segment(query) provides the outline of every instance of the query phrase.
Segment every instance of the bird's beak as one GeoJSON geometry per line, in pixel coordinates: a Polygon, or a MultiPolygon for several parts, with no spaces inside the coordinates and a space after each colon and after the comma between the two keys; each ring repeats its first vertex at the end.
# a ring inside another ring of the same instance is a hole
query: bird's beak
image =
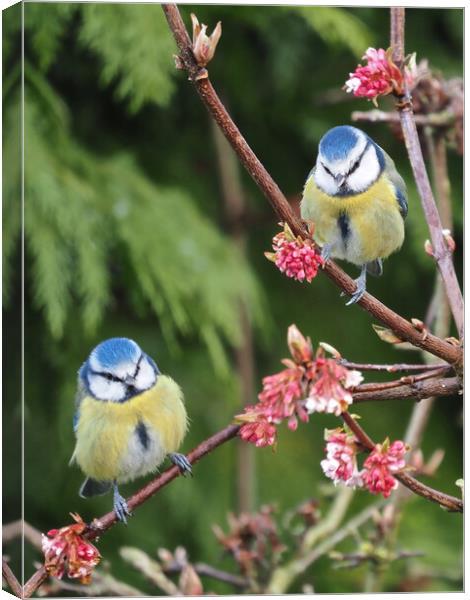
{"type": "Polygon", "coordinates": [[[342,174],[338,174],[340,175],[335,176],[335,180],[338,186],[339,187],[341,188],[344,184],[346,182],[347,176],[342,174]]]}
{"type": "Polygon", "coordinates": [[[127,385],[131,385],[131,386],[135,384],[135,381],[133,376],[129,375],[127,375],[124,380],[124,383],[127,385]]]}

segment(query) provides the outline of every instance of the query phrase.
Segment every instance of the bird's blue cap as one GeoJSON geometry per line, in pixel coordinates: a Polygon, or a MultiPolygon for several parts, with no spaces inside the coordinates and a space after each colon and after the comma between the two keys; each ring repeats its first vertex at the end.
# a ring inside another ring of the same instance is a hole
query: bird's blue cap
{"type": "Polygon", "coordinates": [[[111,368],[121,363],[133,361],[137,359],[141,353],[139,346],[134,341],[127,338],[112,338],[102,342],[93,350],[91,354],[94,355],[101,365],[105,368],[111,368]]]}
{"type": "Polygon", "coordinates": [[[356,145],[360,135],[362,132],[351,126],[336,126],[328,131],[321,139],[319,145],[319,152],[327,160],[333,162],[343,160],[345,160],[351,151],[356,145]]]}

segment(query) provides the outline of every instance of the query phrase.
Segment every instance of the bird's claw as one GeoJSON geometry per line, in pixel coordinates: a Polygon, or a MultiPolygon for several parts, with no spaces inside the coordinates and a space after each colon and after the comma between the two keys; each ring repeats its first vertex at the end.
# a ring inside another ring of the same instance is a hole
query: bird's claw
{"type": "Polygon", "coordinates": [[[187,458],[184,454],[177,453],[173,453],[169,455],[169,457],[172,463],[178,467],[183,475],[185,477],[187,473],[192,476],[192,469],[191,464],[187,458]]]}
{"type": "Polygon", "coordinates": [[[114,511],[118,520],[122,522],[127,525],[127,521],[126,516],[131,516],[131,513],[129,509],[126,501],[119,493],[116,488],[114,492],[113,505],[114,511]]]}
{"type": "Polygon", "coordinates": [[[326,244],[322,247],[321,252],[321,257],[325,262],[330,258],[332,250],[332,244],[326,244]]]}
{"type": "Polygon", "coordinates": [[[352,304],[356,303],[362,298],[366,291],[366,287],[365,282],[363,279],[360,278],[355,281],[357,286],[356,290],[352,295],[350,299],[346,304],[346,306],[352,305],[352,304]]]}

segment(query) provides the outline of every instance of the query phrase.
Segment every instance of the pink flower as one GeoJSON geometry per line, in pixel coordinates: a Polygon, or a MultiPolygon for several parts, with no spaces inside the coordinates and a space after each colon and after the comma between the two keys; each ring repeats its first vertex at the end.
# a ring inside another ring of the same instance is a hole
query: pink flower
{"type": "Polygon", "coordinates": [[[265,256],[270,260],[275,263],[279,270],[288,277],[301,281],[305,280],[310,283],[317,274],[319,266],[323,265],[324,261],[319,253],[318,253],[312,240],[294,236],[287,224],[284,227],[284,231],[276,235],[273,239],[273,245],[274,253],[265,253],[265,256]]]}
{"type": "Polygon", "coordinates": [[[329,478],[332,479],[335,485],[340,482],[344,482],[347,486],[355,488],[362,487],[363,483],[360,472],[358,471],[357,464],[356,455],[358,451],[357,443],[354,437],[351,433],[347,433],[341,428],[331,430],[326,430],[325,437],[327,443],[325,448],[326,458],[320,463],[325,475],[329,478]]]}
{"type": "Polygon", "coordinates": [[[312,381],[305,404],[305,408],[309,414],[315,412],[324,412],[334,414],[338,416],[343,412],[347,410],[353,399],[349,389],[354,387],[362,381],[362,376],[359,371],[349,370],[345,367],[341,365],[333,358],[325,358],[321,355],[319,355],[312,366],[309,376],[312,381]]]}
{"type": "MultiPolygon", "coordinates": [[[[251,413],[249,412],[244,415],[239,415],[237,420],[247,420],[241,427],[240,430],[239,435],[243,441],[255,444],[256,447],[263,447],[269,445],[275,445],[277,434],[276,426],[272,423],[269,422],[263,414],[258,414],[256,411],[251,413]],[[255,419],[252,421],[248,421],[250,418],[255,419]]],[[[252,409],[255,407],[247,407],[247,409],[252,409]]]]}
{"type": "Polygon", "coordinates": [[[365,460],[361,474],[363,482],[372,494],[382,494],[386,499],[392,491],[398,486],[398,481],[393,477],[392,473],[396,473],[405,467],[405,460],[404,456],[409,448],[401,441],[397,440],[390,444],[388,437],[383,444],[377,444],[375,448],[365,460]]]}
{"type": "Polygon", "coordinates": [[[304,394],[302,383],[302,379],[304,374],[304,369],[292,363],[287,359],[283,362],[290,367],[276,374],[263,378],[263,389],[258,396],[259,400],[259,404],[267,418],[278,423],[285,418],[291,417],[294,412],[296,400],[300,400],[304,394]]]}
{"type": "Polygon", "coordinates": [[[58,529],[52,529],[47,534],[42,536],[42,546],[45,557],[45,567],[49,575],[55,576],[60,579],[66,573],[69,578],[79,578],[80,582],[84,584],[89,583],[92,570],[99,562],[101,558],[100,554],[96,547],[80,535],[86,530],[86,525],[78,514],[70,513],[77,523],[58,529]]]}
{"type": "Polygon", "coordinates": [[[351,92],[358,97],[365,97],[376,101],[377,96],[389,94],[393,92],[401,96],[404,92],[404,78],[402,73],[395,63],[391,60],[391,49],[388,50],[369,48],[361,59],[367,60],[367,65],[363,66],[359,65],[353,73],[350,73],[350,77],[345,84],[345,88],[348,93],[351,92]]]}

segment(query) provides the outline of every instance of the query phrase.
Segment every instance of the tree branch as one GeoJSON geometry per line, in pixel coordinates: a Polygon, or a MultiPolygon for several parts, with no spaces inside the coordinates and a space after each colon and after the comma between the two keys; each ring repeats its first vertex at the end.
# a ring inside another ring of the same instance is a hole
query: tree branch
{"type": "MultiPolygon", "coordinates": [[[[434,256],[443,280],[452,314],[460,337],[463,337],[463,298],[457,278],[452,258],[452,253],[448,247],[442,232],[443,228],[426,169],[413,113],[411,99],[407,91],[405,95],[398,99],[397,108],[405,142],[424,213],[430,232],[434,256]]],[[[405,8],[391,7],[391,43],[394,62],[403,69],[404,53],[404,36],[405,8]]]]}
{"type": "Polygon", "coordinates": [[[5,558],[2,558],[2,574],[10,589],[14,595],[20,598],[22,597],[22,589],[21,585],[11,569],[8,563],[5,558]]]}
{"type": "Polygon", "coordinates": [[[460,381],[456,377],[433,380],[419,381],[409,385],[404,385],[389,389],[359,392],[353,392],[353,404],[371,401],[400,400],[411,398],[419,400],[433,396],[451,396],[457,394],[461,391],[461,386],[460,381]]]}
{"type": "Polygon", "coordinates": [[[444,367],[440,367],[420,373],[416,375],[407,375],[395,380],[383,382],[371,382],[358,385],[354,390],[358,392],[369,392],[395,388],[405,385],[411,385],[418,381],[422,381],[426,379],[436,378],[438,376],[443,376],[448,373],[451,369],[449,365],[445,365],[444,367]]]}
{"type": "MultiPolygon", "coordinates": [[[[179,65],[187,71],[202,101],[234,149],[243,165],[271,204],[279,219],[289,225],[294,234],[307,238],[308,234],[302,222],[295,214],[279,188],[256,156],[231,118],[218,96],[209,80],[207,70],[198,66],[192,53],[191,43],[177,6],[173,4],[163,4],[162,8],[180,51],[179,65]]],[[[455,366],[460,372],[462,361],[462,350],[428,333],[424,335],[414,327],[412,323],[397,314],[367,292],[358,303],[380,321],[392,329],[398,337],[443,359],[455,366]]],[[[350,295],[356,290],[356,285],[350,277],[330,259],[325,265],[324,272],[338,287],[350,295]]]]}
{"type": "Polygon", "coordinates": [[[338,363],[349,369],[356,369],[362,371],[384,371],[392,373],[399,371],[405,371],[409,372],[414,371],[418,371],[433,370],[439,367],[447,367],[448,365],[444,363],[440,364],[439,363],[429,364],[409,364],[405,363],[389,364],[361,363],[352,362],[345,359],[339,359],[338,363]]]}
{"type": "MultiPolygon", "coordinates": [[[[416,125],[423,127],[426,126],[445,128],[452,126],[455,122],[457,117],[451,110],[446,110],[438,113],[420,114],[415,114],[414,118],[416,125]]],[[[400,122],[400,115],[395,112],[388,112],[376,109],[368,111],[353,111],[350,118],[354,121],[362,121],[376,123],[396,123],[400,122]]]]}

